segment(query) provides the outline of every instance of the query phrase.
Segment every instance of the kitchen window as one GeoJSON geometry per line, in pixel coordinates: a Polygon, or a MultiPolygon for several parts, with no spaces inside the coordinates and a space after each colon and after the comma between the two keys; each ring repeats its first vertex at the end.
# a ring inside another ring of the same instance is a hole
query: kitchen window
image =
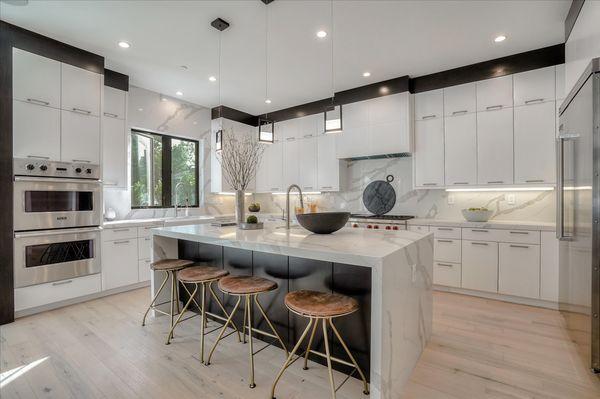
{"type": "Polygon", "coordinates": [[[131,192],[132,208],[163,208],[174,207],[176,197],[178,206],[199,207],[199,142],[197,141],[137,130],[131,130],[131,192]]]}

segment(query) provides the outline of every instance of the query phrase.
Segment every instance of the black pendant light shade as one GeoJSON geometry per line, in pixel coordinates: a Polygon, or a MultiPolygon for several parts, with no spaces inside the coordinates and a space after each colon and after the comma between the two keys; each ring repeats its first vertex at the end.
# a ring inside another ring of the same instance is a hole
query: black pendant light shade
{"type": "Polygon", "coordinates": [[[324,123],[325,128],[324,132],[327,134],[337,133],[341,133],[343,131],[342,122],[342,104],[335,106],[333,105],[327,108],[324,113],[325,125],[324,123]]]}
{"type": "Polygon", "coordinates": [[[259,117],[258,134],[258,138],[259,142],[270,143],[274,143],[274,122],[271,120],[260,118],[259,117]]]}

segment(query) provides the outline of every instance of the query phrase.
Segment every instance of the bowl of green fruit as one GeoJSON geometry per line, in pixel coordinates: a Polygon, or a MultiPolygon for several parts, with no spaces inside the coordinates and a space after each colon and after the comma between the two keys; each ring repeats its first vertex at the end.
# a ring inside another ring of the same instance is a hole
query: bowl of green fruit
{"type": "Polygon", "coordinates": [[[463,217],[470,222],[487,222],[490,218],[492,216],[493,212],[484,207],[473,207],[462,210],[463,217]]]}
{"type": "Polygon", "coordinates": [[[250,215],[246,217],[246,222],[239,225],[239,228],[243,230],[258,230],[263,228],[263,223],[258,221],[258,218],[254,215],[250,215]]]}

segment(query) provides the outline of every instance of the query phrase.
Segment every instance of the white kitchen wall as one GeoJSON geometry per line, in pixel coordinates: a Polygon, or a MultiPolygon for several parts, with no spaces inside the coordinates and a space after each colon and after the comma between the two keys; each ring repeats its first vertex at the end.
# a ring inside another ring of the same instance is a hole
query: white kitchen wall
{"type": "MultiPolygon", "coordinates": [[[[372,180],[384,180],[389,173],[394,176],[393,185],[396,191],[397,201],[390,214],[405,214],[429,218],[452,219],[462,219],[461,210],[470,207],[479,207],[484,206],[494,211],[493,219],[550,222],[555,221],[555,191],[507,192],[447,192],[443,190],[412,190],[412,158],[392,158],[390,159],[364,160],[348,163],[348,174],[347,190],[343,192],[308,196],[308,200],[316,202],[321,210],[347,210],[351,212],[367,212],[362,203],[362,191],[372,180]],[[514,204],[508,204],[508,198],[514,194],[514,204]]],[[[278,213],[285,205],[285,196],[277,195],[261,194],[255,196],[255,200],[261,202],[262,210],[278,213]]]]}
{"type": "Polygon", "coordinates": [[[600,57],[600,1],[594,0],[585,1],[571,33],[565,45],[565,86],[567,94],[577,81],[591,59],[600,57]]]}
{"type": "MultiPolygon", "coordinates": [[[[203,189],[200,194],[201,204],[200,208],[190,210],[190,214],[210,214],[232,213],[234,208],[234,197],[210,195],[210,146],[211,116],[210,109],[166,96],[166,101],[162,101],[163,96],[159,93],[136,87],[131,85],[128,98],[128,122],[129,128],[138,128],[171,135],[195,139],[200,141],[202,169],[200,176],[200,184],[203,189]]],[[[174,209],[163,209],[131,210],[131,189],[104,189],[104,196],[105,211],[109,206],[116,211],[118,219],[129,218],[161,217],[172,215],[174,209]]],[[[130,168],[128,164],[128,175],[130,175],[130,168]]]]}

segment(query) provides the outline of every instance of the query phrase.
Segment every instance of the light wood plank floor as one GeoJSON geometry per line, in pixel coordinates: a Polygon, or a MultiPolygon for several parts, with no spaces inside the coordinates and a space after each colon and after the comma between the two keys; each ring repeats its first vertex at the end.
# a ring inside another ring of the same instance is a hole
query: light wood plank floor
{"type": "MultiPolygon", "coordinates": [[[[197,359],[199,326],[197,317],[181,325],[172,344],[165,347],[164,342],[168,319],[164,317],[152,320],[144,329],[139,325],[149,294],[146,288],[24,318],[0,328],[0,370],[2,374],[1,399],[18,398],[227,398],[268,399],[271,380],[284,360],[283,351],[270,347],[256,355],[256,390],[247,388],[247,346],[238,343],[232,334],[218,349],[210,367],[202,366],[197,359]]],[[[600,381],[589,373],[576,357],[576,347],[568,338],[559,312],[448,293],[435,292],[434,297],[434,327],[433,336],[410,380],[402,399],[529,398],[600,399],[600,381]]],[[[324,368],[315,364],[307,371],[302,371],[300,362],[295,362],[278,387],[278,398],[329,398],[327,374],[324,368]]],[[[338,390],[338,398],[363,398],[358,380],[351,379],[338,390]]],[[[214,334],[206,338],[209,348],[214,339],[214,334]]],[[[344,376],[336,373],[336,381],[341,382],[344,376]]]]}

